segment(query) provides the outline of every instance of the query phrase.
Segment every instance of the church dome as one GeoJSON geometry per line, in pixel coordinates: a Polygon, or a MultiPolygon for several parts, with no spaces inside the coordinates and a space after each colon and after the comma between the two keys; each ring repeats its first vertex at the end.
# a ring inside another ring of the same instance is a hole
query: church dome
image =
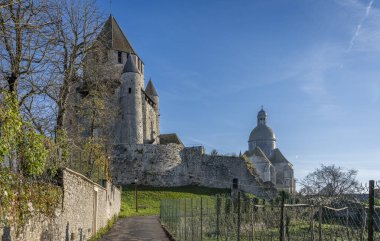
{"type": "Polygon", "coordinates": [[[267,126],[267,116],[268,118],[267,112],[263,109],[263,105],[257,115],[257,125],[252,131],[249,138],[249,142],[262,141],[276,141],[275,135],[272,129],[271,128],[267,126]]]}
{"type": "Polygon", "coordinates": [[[274,133],[272,129],[266,125],[262,125],[260,124],[251,131],[249,138],[249,142],[256,141],[276,141],[276,138],[274,133]]]}

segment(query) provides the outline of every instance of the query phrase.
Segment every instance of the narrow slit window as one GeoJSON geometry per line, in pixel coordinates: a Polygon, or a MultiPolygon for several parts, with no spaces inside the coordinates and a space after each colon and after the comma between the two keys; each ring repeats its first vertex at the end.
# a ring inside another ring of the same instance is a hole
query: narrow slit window
{"type": "Polygon", "coordinates": [[[122,63],[122,52],[120,51],[118,51],[118,63],[122,63]]]}
{"type": "Polygon", "coordinates": [[[128,92],[131,93],[131,88],[129,88],[128,92]]]}

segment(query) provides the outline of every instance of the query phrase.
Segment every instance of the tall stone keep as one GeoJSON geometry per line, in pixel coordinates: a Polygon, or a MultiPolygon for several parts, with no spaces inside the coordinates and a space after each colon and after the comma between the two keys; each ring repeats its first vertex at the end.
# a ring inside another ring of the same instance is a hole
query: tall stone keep
{"type": "Polygon", "coordinates": [[[98,44],[105,48],[106,64],[113,67],[106,71],[111,72],[106,76],[110,77],[104,81],[112,81],[115,83],[110,91],[114,94],[112,101],[112,106],[116,108],[113,123],[112,130],[114,137],[114,144],[160,144],[159,97],[152,81],[150,79],[145,90],[144,63],[138,55],[119,26],[112,14],[105,23],[98,37],[98,44]]]}

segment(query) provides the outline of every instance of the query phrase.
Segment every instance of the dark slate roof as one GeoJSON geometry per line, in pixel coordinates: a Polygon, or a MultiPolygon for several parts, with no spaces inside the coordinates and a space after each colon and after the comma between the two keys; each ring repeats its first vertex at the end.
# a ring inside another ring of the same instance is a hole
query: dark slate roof
{"type": "Polygon", "coordinates": [[[180,145],[184,146],[182,142],[179,138],[176,133],[171,133],[173,134],[163,134],[159,135],[160,143],[162,145],[166,145],[172,143],[176,144],[180,144],[180,145]]]}
{"type": "Polygon", "coordinates": [[[130,72],[139,73],[139,71],[135,63],[131,54],[128,54],[126,63],[125,64],[123,69],[123,73],[130,72]]]}
{"type": "Polygon", "coordinates": [[[116,21],[112,15],[111,15],[105,23],[102,30],[101,31],[98,39],[106,45],[106,47],[112,49],[129,53],[137,54],[134,50],[126,37],[116,21]]]}
{"type": "Polygon", "coordinates": [[[150,79],[145,90],[146,93],[150,96],[158,96],[157,92],[154,86],[152,81],[150,80],[152,79],[150,79]]]}
{"type": "Polygon", "coordinates": [[[270,160],[273,163],[285,163],[283,162],[290,164],[288,165],[292,165],[284,156],[277,147],[275,150],[274,148],[273,154],[270,160]]]}

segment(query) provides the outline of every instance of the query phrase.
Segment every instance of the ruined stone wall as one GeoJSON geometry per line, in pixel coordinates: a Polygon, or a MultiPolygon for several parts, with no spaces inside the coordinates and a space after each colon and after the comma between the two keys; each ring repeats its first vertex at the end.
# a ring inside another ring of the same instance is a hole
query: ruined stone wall
{"type": "Polygon", "coordinates": [[[52,241],[61,241],[70,240],[74,241],[87,240],[98,230],[106,225],[109,219],[116,215],[120,212],[121,198],[121,191],[114,186],[107,182],[104,183],[104,187],[93,182],[80,174],[68,169],[64,169],[62,173],[62,179],[63,197],[61,202],[55,212],[55,217],[48,218],[41,215],[35,215],[29,220],[25,226],[19,229],[20,231],[17,236],[15,227],[0,227],[0,240],[5,241],[43,241],[47,240],[52,241]]]}
{"type": "Polygon", "coordinates": [[[260,195],[268,190],[273,193],[274,188],[265,186],[250,164],[242,158],[238,157],[224,156],[213,156],[205,154],[203,147],[198,147],[184,148],[182,145],[172,144],[166,145],[118,145],[115,149],[113,161],[111,168],[115,184],[131,184],[136,177],[141,185],[162,186],[173,186],[196,185],[219,188],[230,188],[234,177],[239,179],[243,190],[260,195]]]}
{"type": "Polygon", "coordinates": [[[115,152],[111,168],[114,182],[118,184],[129,184],[133,182],[136,177],[142,185],[167,186],[180,186],[186,183],[179,178],[182,172],[178,169],[181,169],[180,165],[182,161],[181,158],[181,153],[183,148],[181,145],[173,144],[167,145],[119,145],[115,147],[115,152]]]}

